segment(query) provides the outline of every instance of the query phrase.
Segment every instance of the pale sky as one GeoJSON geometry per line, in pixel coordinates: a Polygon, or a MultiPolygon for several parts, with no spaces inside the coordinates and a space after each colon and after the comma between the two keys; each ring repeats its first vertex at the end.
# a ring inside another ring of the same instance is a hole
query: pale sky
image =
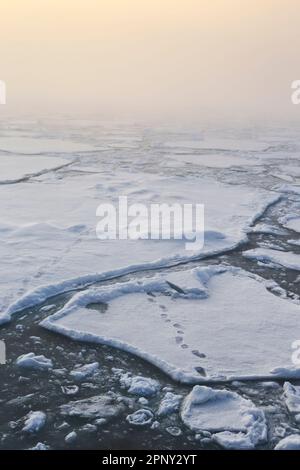
{"type": "Polygon", "coordinates": [[[97,113],[104,116],[200,117],[209,116],[249,119],[257,118],[300,119],[300,106],[291,105],[291,82],[300,78],[300,0],[1,0],[0,37],[0,79],[7,83],[7,106],[0,108],[0,113],[44,114],[49,113],[74,113],[78,114],[97,113]]]}

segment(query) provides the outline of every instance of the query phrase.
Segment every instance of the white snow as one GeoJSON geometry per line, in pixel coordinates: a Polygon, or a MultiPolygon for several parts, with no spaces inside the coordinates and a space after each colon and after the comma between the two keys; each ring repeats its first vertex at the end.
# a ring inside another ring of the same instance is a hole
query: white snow
{"type": "Polygon", "coordinates": [[[275,450],[300,450],[300,435],[296,434],[294,434],[286,437],[280,441],[278,443],[275,447],[275,450]]]}
{"type": "Polygon", "coordinates": [[[32,175],[38,175],[44,172],[62,167],[71,163],[67,160],[57,157],[37,156],[33,157],[25,156],[27,157],[15,156],[0,156],[0,184],[17,182],[32,175]]]}
{"type": "Polygon", "coordinates": [[[42,355],[36,355],[32,352],[27,354],[22,355],[17,358],[16,363],[19,367],[27,369],[40,370],[48,370],[54,367],[51,359],[49,359],[42,355]]]}
{"type": "Polygon", "coordinates": [[[86,364],[71,371],[70,374],[72,378],[78,381],[80,381],[84,380],[88,377],[92,376],[98,369],[99,371],[99,363],[97,362],[93,362],[95,363],[86,364]]]}
{"type": "Polygon", "coordinates": [[[35,155],[45,153],[64,153],[87,152],[95,151],[98,149],[90,145],[58,139],[35,138],[29,137],[18,137],[16,136],[10,137],[0,136],[0,151],[25,155],[35,155]]]}
{"type": "Polygon", "coordinates": [[[35,411],[35,412],[31,411],[28,415],[27,419],[25,421],[25,425],[22,430],[24,432],[35,433],[41,430],[44,426],[46,422],[46,414],[43,412],[39,411],[35,411]]]}
{"type": "Polygon", "coordinates": [[[293,217],[286,221],[285,225],[286,227],[299,233],[300,233],[300,217],[293,217]]]}
{"type": "Polygon", "coordinates": [[[292,252],[288,252],[271,249],[265,248],[257,248],[243,252],[243,256],[249,259],[256,260],[261,262],[272,263],[268,266],[272,267],[281,266],[290,269],[296,270],[300,270],[300,255],[292,252]]]}
{"type": "Polygon", "coordinates": [[[175,140],[171,142],[165,142],[164,146],[167,148],[188,149],[205,150],[211,150],[244,151],[242,152],[261,151],[268,149],[268,144],[254,140],[240,139],[233,140],[233,139],[207,138],[203,140],[175,140]]]}
{"type": "Polygon", "coordinates": [[[191,383],[200,383],[204,380],[236,380],[240,379],[300,376],[300,369],[293,365],[291,358],[293,342],[300,337],[299,304],[273,294],[267,288],[279,289],[277,285],[237,268],[225,266],[208,266],[189,271],[180,271],[131,282],[91,289],[78,293],[58,312],[42,321],[42,326],[75,339],[110,345],[132,353],[154,364],[176,380],[191,383]],[[98,302],[107,304],[108,308],[104,314],[85,306],[98,302]]]}
{"type": "Polygon", "coordinates": [[[246,158],[239,156],[240,155],[233,156],[225,154],[194,154],[190,155],[186,154],[172,154],[168,156],[168,160],[163,162],[163,164],[167,164],[169,159],[180,163],[184,165],[187,163],[195,165],[207,167],[212,168],[229,168],[235,166],[241,166],[258,165],[263,163],[254,157],[246,158]]]}
{"type": "Polygon", "coordinates": [[[267,434],[267,429],[265,417],[263,411],[256,408],[252,402],[242,397],[236,393],[225,390],[217,390],[203,386],[195,386],[188,396],[185,399],[181,411],[181,417],[184,423],[192,430],[196,432],[207,431],[213,433],[213,438],[220,446],[230,449],[252,449],[258,444],[266,440],[267,434]]]}
{"type": "Polygon", "coordinates": [[[100,174],[74,175],[62,179],[46,177],[42,184],[19,183],[15,185],[0,185],[0,246],[1,268],[0,285],[1,291],[0,312],[0,322],[9,321],[13,312],[44,302],[47,298],[74,288],[112,277],[149,268],[160,267],[222,251],[236,246],[246,239],[246,233],[253,222],[278,197],[268,191],[252,189],[246,186],[222,184],[209,179],[193,177],[163,176],[121,171],[104,173],[96,166],[100,174]],[[102,202],[117,204],[119,195],[127,195],[129,204],[137,201],[149,207],[149,203],[190,203],[205,204],[205,243],[203,249],[185,250],[185,240],[100,240],[96,238],[96,208],[102,202]],[[10,270],[13,262],[14,270],[10,270]]]}

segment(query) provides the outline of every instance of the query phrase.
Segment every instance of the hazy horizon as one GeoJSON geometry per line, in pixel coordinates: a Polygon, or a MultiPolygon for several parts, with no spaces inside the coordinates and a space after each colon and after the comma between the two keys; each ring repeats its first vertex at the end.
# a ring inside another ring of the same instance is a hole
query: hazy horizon
{"type": "Polygon", "coordinates": [[[300,107],[291,104],[291,82],[300,78],[297,56],[300,46],[300,3],[296,0],[243,0],[189,0],[181,1],[163,0],[42,0],[1,0],[2,19],[0,32],[1,78],[7,84],[7,105],[0,108],[0,115],[73,114],[77,116],[91,114],[112,117],[175,119],[192,119],[273,120],[282,121],[300,119],[300,107]]]}

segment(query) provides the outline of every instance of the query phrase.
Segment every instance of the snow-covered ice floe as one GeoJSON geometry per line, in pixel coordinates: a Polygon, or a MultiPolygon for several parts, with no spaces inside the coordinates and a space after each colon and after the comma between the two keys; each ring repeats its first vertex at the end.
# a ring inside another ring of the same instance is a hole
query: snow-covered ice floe
{"type": "Polygon", "coordinates": [[[284,393],[283,395],[286,406],[290,413],[296,414],[300,414],[300,386],[295,386],[288,382],[285,382],[283,387],[284,393]]]}
{"type": "Polygon", "coordinates": [[[145,173],[112,173],[102,174],[74,175],[70,178],[47,178],[43,184],[32,184],[0,185],[0,237],[1,277],[0,324],[9,321],[13,313],[43,302],[52,296],[100,281],[129,273],[172,265],[232,249],[247,239],[247,233],[253,223],[266,209],[280,197],[271,192],[237,185],[233,186],[203,178],[189,177],[148,175],[145,182],[145,173]],[[128,197],[128,204],[139,202],[148,206],[152,203],[205,204],[205,220],[204,245],[203,249],[186,250],[186,240],[153,240],[149,239],[131,240],[98,240],[95,231],[97,223],[96,210],[99,203],[105,202],[117,205],[119,194],[128,197]],[[10,270],[13,262],[15,270],[10,270]]]}
{"type": "Polygon", "coordinates": [[[50,170],[55,170],[71,164],[70,161],[58,157],[36,156],[28,156],[24,157],[18,156],[0,156],[0,184],[7,184],[19,182],[31,176],[36,176],[50,170]]]}
{"type": "Polygon", "coordinates": [[[267,427],[264,412],[256,407],[251,401],[240,396],[237,393],[225,390],[217,390],[209,387],[196,385],[184,401],[181,410],[181,417],[184,423],[192,430],[196,432],[207,431],[211,433],[213,440],[223,447],[229,449],[252,449],[257,445],[264,442],[267,437],[267,427]]]}
{"type": "Polygon", "coordinates": [[[292,252],[288,252],[271,249],[265,248],[258,248],[243,252],[243,256],[250,259],[265,263],[269,263],[268,266],[273,267],[282,267],[298,271],[300,271],[300,255],[292,252]]]}
{"type": "Polygon", "coordinates": [[[40,431],[45,424],[46,422],[46,415],[44,412],[38,411],[30,411],[25,420],[25,424],[22,430],[23,432],[34,433],[40,431]]]}
{"type": "Polygon", "coordinates": [[[53,368],[53,364],[51,359],[49,359],[42,355],[36,355],[32,352],[19,356],[17,359],[16,363],[19,367],[27,369],[40,370],[48,370],[53,368]]]}
{"type": "Polygon", "coordinates": [[[300,450],[300,435],[296,434],[293,434],[293,435],[288,436],[279,441],[277,445],[275,446],[275,450],[300,450]]]}
{"type": "Polygon", "coordinates": [[[300,369],[292,363],[292,343],[300,337],[299,304],[273,294],[267,288],[274,289],[277,285],[237,268],[225,266],[210,266],[188,271],[167,273],[150,278],[87,290],[76,294],[61,310],[42,321],[42,326],[75,339],[109,345],[132,353],[152,363],[176,380],[187,383],[200,383],[204,381],[222,381],[255,378],[300,377],[300,369]],[[90,305],[98,303],[107,307],[102,312],[90,305]]]}
{"type": "Polygon", "coordinates": [[[89,152],[96,151],[97,148],[87,144],[57,139],[36,138],[28,137],[19,137],[15,136],[11,137],[0,136],[0,151],[25,155],[37,155],[47,153],[64,153],[89,152]]]}

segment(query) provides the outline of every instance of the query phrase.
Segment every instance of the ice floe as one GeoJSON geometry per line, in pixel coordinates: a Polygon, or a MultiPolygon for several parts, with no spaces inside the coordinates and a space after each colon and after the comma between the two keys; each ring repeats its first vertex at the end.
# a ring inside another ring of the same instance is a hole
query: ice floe
{"type": "Polygon", "coordinates": [[[275,450],[300,450],[300,435],[296,434],[294,434],[286,437],[278,442],[276,446],[275,445],[275,450]]]}
{"type": "Polygon", "coordinates": [[[279,377],[288,378],[293,376],[300,377],[300,369],[292,363],[292,343],[300,337],[299,304],[274,294],[269,289],[283,293],[276,284],[236,268],[225,266],[208,266],[189,271],[179,271],[130,282],[90,289],[76,294],[61,310],[42,321],[42,326],[75,339],[110,345],[137,355],[157,366],[176,380],[191,383],[200,383],[206,380],[226,380],[279,377]],[[87,306],[98,303],[108,305],[104,313],[87,306]]]}
{"type": "Polygon", "coordinates": [[[173,392],[167,392],[160,403],[158,411],[158,415],[161,416],[166,416],[174,413],[178,411],[180,404],[182,400],[182,395],[171,393],[173,392]]]}
{"type": "Polygon", "coordinates": [[[99,365],[98,361],[93,363],[84,365],[76,368],[70,372],[70,376],[74,379],[78,381],[80,381],[84,380],[88,377],[92,376],[95,372],[99,370],[99,365]]]}
{"type": "Polygon", "coordinates": [[[296,414],[300,413],[300,386],[295,386],[288,382],[285,382],[283,387],[284,391],[283,395],[285,403],[287,407],[290,412],[296,414]]]}
{"type": "Polygon", "coordinates": [[[72,401],[60,406],[60,408],[62,415],[78,417],[87,419],[91,419],[102,418],[109,419],[119,415],[124,409],[124,405],[116,401],[113,397],[106,395],[99,395],[88,398],[76,401],[72,401]]]}
{"type": "Polygon", "coordinates": [[[258,248],[243,252],[243,256],[250,259],[266,263],[272,263],[268,266],[273,267],[279,266],[298,271],[300,270],[300,255],[292,252],[281,251],[272,249],[264,248],[258,248]]]}
{"type": "Polygon", "coordinates": [[[53,368],[53,364],[51,359],[49,359],[42,355],[35,355],[32,351],[31,353],[25,354],[18,357],[16,363],[19,367],[27,369],[38,370],[48,370],[53,368]]]}
{"type": "Polygon", "coordinates": [[[159,391],[160,387],[159,382],[153,379],[141,376],[136,376],[132,377],[128,374],[123,374],[120,378],[120,384],[127,388],[129,393],[143,397],[150,397],[154,395],[159,391]]]}
{"type": "Polygon", "coordinates": [[[28,415],[25,420],[25,424],[22,430],[23,432],[34,433],[35,433],[41,430],[44,426],[46,422],[46,415],[44,412],[38,411],[31,411],[28,415]]]}
{"type": "Polygon", "coordinates": [[[107,175],[89,174],[82,178],[81,174],[70,178],[46,180],[40,185],[19,184],[0,186],[1,205],[0,210],[0,250],[2,275],[0,281],[1,294],[0,311],[0,323],[8,322],[14,312],[43,302],[50,297],[98,281],[137,271],[162,267],[225,251],[236,246],[247,239],[247,232],[253,223],[279,196],[264,190],[257,190],[241,185],[229,185],[202,178],[190,177],[147,175],[146,180],[144,173],[120,173],[107,175]],[[203,249],[185,250],[186,240],[98,240],[94,231],[97,225],[96,208],[101,201],[116,204],[118,194],[128,196],[128,203],[137,202],[147,205],[163,202],[167,204],[181,203],[205,204],[205,240],[203,249]],[[12,261],[14,265],[13,273],[10,268],[12,261]]]}
{"type": "Polygon", "coordinates": [[[213,434],[213,440],[223,447],[230,449],[252,449],[257,445],[265,441],[267,437],[267,429],[265,417],[263,411],[254,406],[252,402],[242,397],[236,393],[225,390],[216,390],[209,387],[201,386],[195,386],[188,396],[184,400],[181,411],[181,417],[184,423],[192,430],[196,432],[204,431],[208,431],[213,434]]]}
{"type": "Polygon", "coordinates": [[[151,424],[152,420],[153,420],[154,416],[151,410],[145,409],[140,409],[135,412],[134,413],[127,416],[126,419],[129,423],[130,424],[137,426],[143,426],[151,424]]]}
{"type": "Polygon", "coordinates": [[[7,137],[1,136],[0,141],[0,151],[2,151],[24,155],[36,155],[46,153],[65,153],[88,152],[95,151],[98,149],[92,145],[57,139],[36,138],[28,137],[19,137],[15,136],[11,137],[7,137]]]}
{"type": "Polygon", "coordinates": [[[55,157],[38,156],[32,157],[10,156],[2,156],[0,158],[0,184],[6,184],[20,181],[34,175],[39,175],[47,171],[60,168],[70,164],[69,161],[61,158],[55,157]]]}

